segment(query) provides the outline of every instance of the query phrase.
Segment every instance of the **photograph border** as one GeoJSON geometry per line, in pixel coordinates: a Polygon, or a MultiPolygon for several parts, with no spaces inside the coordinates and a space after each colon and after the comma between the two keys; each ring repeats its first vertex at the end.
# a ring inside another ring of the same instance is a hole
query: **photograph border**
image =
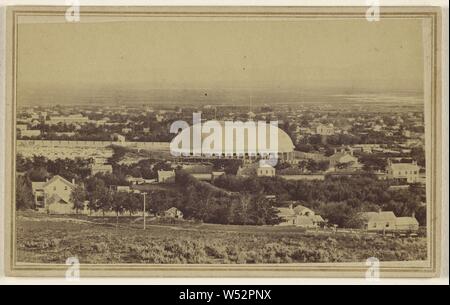
{"type": "MultiPolygon", "coordinates": [[[[431,88],[429,104],[424,106],[430,113],[430,121],[426,123],[427,133],[432,135],[427,141],[427,187],[429,191],[427,198],[428,260],[424,261],[396,262],[381,262],[379,275],[383,278],[405,278],[438,277],[440,272],[441,256],[442,165],[441,146],[442,131],[441,112],[442,107],[441,76],[441,7],[380,7],[380,18],[416,18],[429,19],[432,29],[430,62],[431,76],[431,88]]],[[[17,87],[18,41],[17,25],[19,16],[63,16],[68,7],[54,6],[7,6],[6,27],[6,100],[5,187],[5,270],[7,276],[29,277],[33,276],[48,277],[64,277],[67,268],[66,264],[36,264],[16,262],[15,206],[16,106],[17,87]]],[[[81,277],[299,277],[360,278],[365,276],[368,266],[363,262],[348,263],[261,264],[238,264],[234,265],[214,264],[189,265],[165,264],[80,264],[81,277]]],[[[367,7],[150,7],[114,7],[110,6],[100,7],[83,6],[80,11],[80,15],[126,17],[142,16],[187,17],[240,17],[245,18],[258,17],[305,18],[365,18],[367,7]]]]}

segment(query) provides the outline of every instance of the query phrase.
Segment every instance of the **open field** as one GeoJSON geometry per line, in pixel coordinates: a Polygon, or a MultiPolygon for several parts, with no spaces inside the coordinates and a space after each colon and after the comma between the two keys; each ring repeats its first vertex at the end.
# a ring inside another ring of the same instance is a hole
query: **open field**
{"type": "Polygon", "coordinates": [[[165,263],[169,264],[182,263],[194,264],[205,263],[288,263],[321,262],[349,262],[364,261],[370,257],[376,257],[384,261],[425,260],[427,255],[426,238],[397,238],[361,233],[342,233],[306,231],[298,228],[288,227],[270,227],[218,225],[183,222],[164,223],[156,220],[150,220],[144,232],[141,220],[121,217],[117,227],[115,218],[106,219],[100,218],[57,216],[50,216],[34,213],[19,213],[16,220],[17,234],[17,261],[31,263],[64,263],[68,257],[76,256],[83,263],[165,263]]]}

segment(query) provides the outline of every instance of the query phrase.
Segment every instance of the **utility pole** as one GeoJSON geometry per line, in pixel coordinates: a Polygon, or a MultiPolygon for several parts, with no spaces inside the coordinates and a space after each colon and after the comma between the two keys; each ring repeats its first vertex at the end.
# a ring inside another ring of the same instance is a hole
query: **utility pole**
{"type": "Polygon", "coordinates": [[[143,195],[143,229],[146,230],[146,197],[147,193],[146,192],[142,193],[143,195]]]}

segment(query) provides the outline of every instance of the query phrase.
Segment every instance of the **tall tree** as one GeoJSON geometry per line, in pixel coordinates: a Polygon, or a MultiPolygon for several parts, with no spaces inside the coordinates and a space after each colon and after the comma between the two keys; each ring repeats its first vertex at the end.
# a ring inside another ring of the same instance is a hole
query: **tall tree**
{"type": "Polygon", "coordinates": [[[23,175],[17,175],[16,182],[16,209],[21,210],[26,209],[30,209],[35,207],[35,203],[33,194],[32,193],[31,181],[29,180],[27,176],[23,175]]]}
{"type": "Polygon", "coordinates": [[[75,208],[77,215],[79,212],[79,210],[84,208],[84,203],[87,199],[87,193],[83,185],[78,185],[72,190],[71,195],[71,201],[72,201],[74,205],[74,210],[75,208]]]}

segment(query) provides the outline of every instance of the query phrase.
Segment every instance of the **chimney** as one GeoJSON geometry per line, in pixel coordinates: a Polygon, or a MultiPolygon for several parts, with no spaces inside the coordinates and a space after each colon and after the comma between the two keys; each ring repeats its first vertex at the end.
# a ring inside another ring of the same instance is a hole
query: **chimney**
{"type": "Polygon", "coordinates": [[[293,205],[294,204],[290,203],[289,208],[291,210],[293,210],[293,205]]]}
{"type": "Polygon", "coordinates": [[[72,182],[72,184],[75,184],[75,179],[73,177],[72,182]]]}
{"type": "Polygon", "coordinates": [[[413,211],[412,214],[412,218],[415,218],[415,211],[413,211]]]}

